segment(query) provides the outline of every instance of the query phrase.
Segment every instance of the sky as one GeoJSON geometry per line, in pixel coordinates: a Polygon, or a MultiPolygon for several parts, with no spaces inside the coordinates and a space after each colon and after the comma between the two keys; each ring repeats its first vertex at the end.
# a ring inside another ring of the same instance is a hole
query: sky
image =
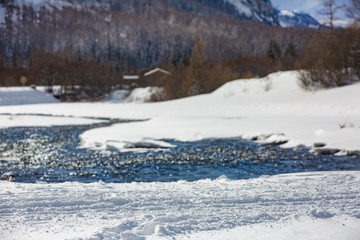
{"type": "MultiPolygon", "coordinates": [[[[320,5],[321,7],[322,0],[275,0],[271,0],[272,3],[274,7],[280,10],[297,10],[305,12],[318,19],[319,17],[316,12],[319,8],[320,5]]],[[[351,0],[337,0],[335,1],[339,4],[349,4],[351,0]]]]}

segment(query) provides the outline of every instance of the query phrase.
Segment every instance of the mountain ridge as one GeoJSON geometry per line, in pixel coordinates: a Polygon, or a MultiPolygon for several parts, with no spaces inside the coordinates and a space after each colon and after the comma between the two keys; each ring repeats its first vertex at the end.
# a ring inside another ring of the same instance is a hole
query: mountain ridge
{"type": "Polygon", "coordinates": [[[321,28],[322,26],[318,21],[309,14],[303,12],[299,12],[295,10],[290,11],[288,10],[283,10],[279,11],[278,9],[279,22],[281,27],[291,27],[312,28],[321,28]]]}
{"type": "Polygon", "coordinates": [[[85,6],[89,7],[102,8],[113,11],[125,11],[129,13],[141,14],[146,9],[155,10],[162,7],[166,8],[170,7],[179,11],[224,18],[228,18],[235,17],[242,20],[246,20],[263,23],[274,26],[278,26],[279,24],[276,12],[269,0],[131,0],[123,1],[101,0],[19,0],[6,1],[16,5],[31,5],[37,8],[41,6],[54,6],[58,8],[61,8],[65,6],[85,6]]]}
{"type": "MultiPolygon", "coordinates": [[[[37,9],[43,6],[50,8],[54,7],[61,9],[64,7],[80,7],[82,6],[94,8],[103,8],[112,11],[124,11],[130,14],[144,14],[145,11],[151,11],[158,10],[162,8],[166,9],[171,8],[181,12],[198,14],[202,15],[228,19],[235,18],[254,22],[263,23],[271,26],[292,27],[302,27],[318,28],[322,25],[318,21],[306,13],[289,10],[279,10],[274,8],[270,0],[130,0],[124,1],[102,0],[11,0],[6,2],[11,4],[20,5],[31,5],[37,9]]],[[[4,0],[0,4],[6,4],[4,0]]]]}

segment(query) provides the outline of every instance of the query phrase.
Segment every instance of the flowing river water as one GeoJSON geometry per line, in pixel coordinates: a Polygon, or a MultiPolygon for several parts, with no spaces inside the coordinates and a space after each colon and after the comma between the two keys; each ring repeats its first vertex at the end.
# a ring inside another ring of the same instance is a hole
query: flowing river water
{"type": "Polygon", "coordinates": [[[87,182],[95,182],[99,181],[108,182],[149,182],[158,181],[163,182],[183,180],[194,181],[207,178],[214,179],[224,175],[230,179],[244,179],[267,175],[298,172],[317,171],[360,170],[360,156],[352,156],[317,155],[312,153],[309,148],[286,149],[275,145],[264,145],[238,138],[234,139],[210,139],[193,142],[181,142],[169,139],[164,139],[177,147],[166,149],[149,149],[144,152],[102,152],[79,148],[81,139],[79,135],[87,130],[122,122],[121,120],[113,120],[106,123],[77,126],[33,127],[23,127],[0,129],[0,180],[7,180],[32,183],[41,181],[53,183],[70,181],[87,182]]]}

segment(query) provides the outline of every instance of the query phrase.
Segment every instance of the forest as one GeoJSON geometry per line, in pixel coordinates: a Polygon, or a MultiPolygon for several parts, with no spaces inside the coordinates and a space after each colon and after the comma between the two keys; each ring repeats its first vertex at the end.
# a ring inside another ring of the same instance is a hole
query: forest
{"type": "Polygon", "coordinates": [[[233,10],[226,5],[220,7],[225,11],[217,11],[210,7],[213,1],[208,1],[209,9],[202,12],[191,11],[195,5],[169,4],[174,1],[153,1],[150,5],[146,3],[126,6],[113,4],[108,7],[95,7],[80,0],[71,0],[78,3],[59,6],[43,6],[36,8],[30,5],[18,5],[11,1],[0,1],[5,18],[0,24],[0,86],[11,86],[23,84],[30,85],[46,85],[51,92],[54,85],[61,85],[63,90],[60,97],[64,100],[77,100],[82,95],[89,99],[98,99],[118,87],[124,74],[133,73],[139,74],[148,68],[161,67],[173,73],[165,87],[167,98],[170,99],[211,92],[225,82],[233,79],[262,76],[279,70],[308,69],[302,76],[304,87],[318,86],[323,87],[340,86],[359,79],[359,48],[360,44],[359,29],[356,24],[346,29],[333,29],[283,28],[269,24],[250,21],[232,15],[233,10]]]}

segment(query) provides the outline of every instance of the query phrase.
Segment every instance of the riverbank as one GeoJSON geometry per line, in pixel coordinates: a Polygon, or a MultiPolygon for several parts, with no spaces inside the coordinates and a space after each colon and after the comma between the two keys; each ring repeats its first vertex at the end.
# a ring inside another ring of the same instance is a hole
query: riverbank
{"type": "MultiPolygon", "coordinates": [[[[104,151],[110,147],[119,151],[126,150],[127,143],[133,143],[165,139],[174,139],[182,141],[193,141],[211,138],[242,137],[246,139],[256,139],[262,142],[282,142],[284,147],[294,147],[303,144],[309,147],[321,142],[324,148],[344,150],[339,154],[344,154],[360,150],[360,109],[358,105],[360,101],[360,84],[325,90],[305,91],[298,85],[298,72],[279,72],[260,79],[239,80],[227,83],[213,93],[177,100],[157,103],[137,104],[131,103],[127,104],[106,102],[96,103],[68,103],[8,106],[0,106],[0,114],[6,113],[13,114],[44,114],[83,117],[101,117],[127,119],[149,119],[147,121],[125,124],[116,124],[109,127],[95,129],[85,132],[82,136],[82,147],[104,151]]],[[[48,119],[33,121],[24,116],[23,123],[28,126],[32,124],[36,126],[53,123],[48,119]]],[[[12,120],[8,118],[1,121],[0,127],[7,127],[12,120]]],[[[14,125],[22,126],[22,122],[18,122],[14,125]]],[[[53,125],[59,124],[54,120],[53,125]]]]}

